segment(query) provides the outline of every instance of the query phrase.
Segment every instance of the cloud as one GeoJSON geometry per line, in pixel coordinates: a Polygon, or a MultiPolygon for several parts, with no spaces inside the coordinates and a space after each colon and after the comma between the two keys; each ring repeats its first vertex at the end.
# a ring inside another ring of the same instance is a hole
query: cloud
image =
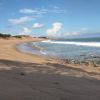
{"type": "Polygon", "coordinates": [[[24,8],[25,9],[20,9],[19,12],[22,13],[29,14],[38,12],[36,10],[24,8]]]}
{"type": "Polygon", "coordinates": [[[88,28],[83,27],[82,29],[81,27],[79,31],[69,32],[67,32],[63,33],[63,36],[73,36],[80,35],[87,32],[88,28]]]}
{"type": "Polygon", "coordinates": [[[20,9],[19,12],[25,14],[43,14],[48,12],[48,10],[43,8],[37,8],[33,9],[23,8],[25,9],[20,9]]]}
{"type": "Polygon", "coordinates": [[[60,14],[68,12],[64,9],[59,8],[61,7],[55,6],[50,9],[48,11],[52,13],[59,13],[60,14]]]}
{"type": "Polygon", "coordinates": [[[88,29],[84,27],[82,29],[81,27],[79,31],[67,32],[62,32],[61,30],[63,29],[62,24],[62,23],[57,22],[52,24],[53,27],[52,28],[47,30],[46,33],[48,37],[59,37],[72,36],[77,36],[87,32],[88,29]]]}
{"type": "Polygon", "coordinates": [[[39,29],[44,27],[44,24],[38,23],[34,23],[32,27],[34,29],[39,29]]]}
{"type": "Polygon", "coordinates": [[[25,14],[40,14],[53,13],[66,13],[66,10],[64,10],[56,6],[48,8],[38,8],[30,9],[28,8],[20,9],[19,12],[25,14]]]}
{"type": "Polygon", "coordinates": [[[66,32],[61,34],[63,35],[61,36],[72,36],[79,35],[81,33],[79,32],[66,32]]]}
{"type": "Polygon", "coordinates": [[[24,28],[20,31],[22,32],[19,32],[19,35],[27,35],[31,34],[33,29],[39,29],[44,27],[44,24],[36,23],[34,23],[32,27],[28,28],[29,27],[22,27],[24,28]]]}
{"type": "Polygon", "coordinates": [[[54,26],[50,29],[48,29],[46,33],[48,37],[49,36],[52,37],[53,36],[57,36],[61,34],[59,33],[62,28],[62,23],[56,22],[51,25],[54,26]]]}
{"type": "Polygon", "coordinates": [[[24,14],[34,14],[34,16],[28,16],[30,15],[18,18],[12,18],[8,19],[9,22],[13,24],[22,24],[26,22],[28,22],[34,19],[36,19],[42,17],[43,17],[44,14],[49,13],[65,13],[66,11],[56,6],[52,7],[44,8],[37,8],[31,9],[27,8],[21,9],[20,8],[19,13],[24,14]]]}
{"type": "Polygon", "coordinates": [[[32,30],[26,27],[22,28],[24,29],[18,34],[21,35],[27,35],[31,33],[32,31],[32,30]]]}
{"type": "Polygon", "coordinates": [[[17,19],[9,19],[8,21],[13,24],[23,24],[24,23],[32,20],[36,18],[32,16],[23,16],[25,17],[21,17],[17,19]]]}
{"type": "Polygon", "coordinates": [[[81,35],[87,32],[88,28],[84,27],[82,29],[81,27],[79,31],[70,32],[66,32],[61,35],[65,36],[74,36],[81,35]]]}

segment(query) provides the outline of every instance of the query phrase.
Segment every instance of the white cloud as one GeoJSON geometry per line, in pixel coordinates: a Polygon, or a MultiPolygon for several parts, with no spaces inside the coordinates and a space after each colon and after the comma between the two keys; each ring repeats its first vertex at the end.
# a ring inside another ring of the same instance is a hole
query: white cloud
{"type": "Polygon", "coordinates": [[[22,28],[24,29],[18,34],[21,35],[27,35],[31,33],[32,31],[32,30],[26,27],[22,28]]]}
{"type": "Polygon", "coordinates": [[[61,35],[66,36],[73,36],[80,35],[87,32],[88,28],[83,27],[82,29],[81,27],[79,31],[70,32],[66,32],[61,35]]]}
{"type": "Polygon", "coordinates": [[[81,27],[79,31],[67,32],[61,32],[61,29],[63,29],[62,24],[63,23],[56,22],[58,23],[53,23],[53,27],[52,28],[47,30],[46,33],[48,37],[58,37],[63,36],[61,37],[68,36],[75,36],[80,35],[87,32],[88,29],[84,27],[82,29],[81,27]]]}
{"type": "Polygon", "coordinates": [[[68,32],[62,34],[65,36],[73,36],[80,35],[87,32],[88,29],[86,28],[82,28],[78,31],[74,32],[68,32]]]}
{"type": "Polygon", "coordinates": [[[60,9],[62,8],[60,8],[56,6],[52,7],[44,8],[40,8],[30,9],[28,8],[20,9],[19,12],[25,14],[34,14],[34,16],[26,16],[18,18],[12,18],[8,19],[9,22],[13,24],[22,24],[26,22],[30,21],[34,19],[42,17],[44,14],[49,13],[64,13],[67,11],[60,9]]]}
{"type": "Polygon", "coordinates": [[[34,23],[32,27],[32,28],[37,29],[43,28],[44,26],[44,24],[38,23],[34,23]]]}
{"type": "Polygon", "coordinates": [[[19,12],[22,13],[29,14],[38,12],[36,10],[24,8],[25,9],[20,9],[19,12]]]}
{"type": "Polygon", "coordinates": [[[29,28],[27,27],[23,27],[23,28],[19,33],[19,35],[27,35],[31,34],[33,29],[38,29],[44,27],[44,24],[36,23],[34,24],[33,25],[33,26],[29,28]]]}
{"type": "Polygon", "coordinates": [[[53,26],[50,30],[49,28],[46,33],[47,33],[47,36],[57,36],[61,34],[59,33],[62,27],[62,23],[56,22],[54,24],[53,22],[53,26]]]}
{"type": "Polygon", "coordinates": [[[79,32],[66,32],[61,34],[63,35],[61,36],[68,36],[79,35],[81,33],[79,32]]]}
{"type": "Polygon", "coordinates": [[[68,12],[67,11],[63,9],[59,8],[61,7],[56,6],[52,7],[50,10],[49,8],[49,12],[54,13],[59,13],[60,14],[68,12]]]}
{"type": "Polygon", "coordinates": [[[31,9],[23,8],[25,9],[20,9],[19,12],[25,14],[43,14],[48,12],[48,10],[43,8],[39,8],[31,9]]]}
{"type": "Polygon", "coordinates": [[[53,13],[66,13],[66,10],[60,8],[56,6],[48,8],[40,8],[30,9],[28,8],[20,9],[19,12],[25,14],[40,14],[53,13]]]}
{"type": "Polygon", "coordinates": [[[32,16],[24,16],[26,17],[21,17],[17,19],[9,19],[8,21],[13,24],[21,24],[32,20],[36,18],[32,16]]]}

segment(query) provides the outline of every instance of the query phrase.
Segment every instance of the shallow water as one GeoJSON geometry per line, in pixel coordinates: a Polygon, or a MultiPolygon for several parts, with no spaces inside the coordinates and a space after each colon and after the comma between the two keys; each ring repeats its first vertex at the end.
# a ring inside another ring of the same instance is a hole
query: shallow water
{"type": "Polygon", "coordinates": [[[42,48],[43,48],[41,52],[42,53],[46,54],[46,56],[53,57],[53,58],[68,59],[84,60],[96,58],[100,58],[100,42],[96,41],[95,42],[93,41],[90,42],[90,41],[85,42],[81,41],[83,42],[75,41],[69,41],[53,40],[46,40],[48,41],[44,41],[33,43],[33,45],[36,45],[42,48]]]}
{"type": "Polygon", "coordinates": [[[31,44],[33,43],[23,43],[18,45],[17,44],[17,49],[22,52],[32,54],[38,55],[42,55],[41,51],[36,47],[31,44]]]}
{"type": "Polygon", "coordinates": [[[93,61],[98,60],[99,62],[100,58],[100,43],[98,39],[98,41],[94,40],[96,41],[89,41],[89,40],[85,42],[85,41],[82,40],[82,42],[78,40],[79,41],[71,40],[73,41],[67,40],[69,41],[65,40],[49,40],[45,41],[36,42],[28,43],[24,43],[17,46],[18,50],[22,51],[23,52],[37,55],[42,56],[50,57],[51,58],[67,59],[74,60],[72,59],[80,61],[91,60],[93,61]]]}

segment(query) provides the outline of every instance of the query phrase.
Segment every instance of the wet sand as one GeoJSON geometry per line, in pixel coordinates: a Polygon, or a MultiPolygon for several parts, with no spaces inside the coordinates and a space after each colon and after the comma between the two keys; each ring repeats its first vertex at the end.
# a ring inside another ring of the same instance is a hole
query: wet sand
{"type": "Polygon", "coordinates": [[[39,56],[23,53],[16,50],[16,45],[24,42],[37,41],[41,40],[42,39],[34,38],[32,39],[12,39],[8,40],[0,39],[0,100],[100,100],[100,72],[99,68],[93,68],[92,66],[82,66],[76,65],[64,64],[61,61],[47,58],[39,56]]]}

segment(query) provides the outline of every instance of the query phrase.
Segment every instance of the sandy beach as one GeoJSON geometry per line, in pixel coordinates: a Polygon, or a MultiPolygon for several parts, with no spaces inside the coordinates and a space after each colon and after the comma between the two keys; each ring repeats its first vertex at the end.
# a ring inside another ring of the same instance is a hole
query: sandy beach
{"type": "Polygon", "coordinates": [[[62,61],[51,59],[45,57],[33,55],[25,53],[20,52],[16,49],[16,45],[25,42],[38,41],[43,40],[38,38],[33,38],[29,39],[25,38],[27,39],[10,39],[8,40],[4,39],[0,39],[0,100],[100,100],[100,67],[94,67],[90,64],[89,66],[84,65],[66,64],[62,61]]]}

